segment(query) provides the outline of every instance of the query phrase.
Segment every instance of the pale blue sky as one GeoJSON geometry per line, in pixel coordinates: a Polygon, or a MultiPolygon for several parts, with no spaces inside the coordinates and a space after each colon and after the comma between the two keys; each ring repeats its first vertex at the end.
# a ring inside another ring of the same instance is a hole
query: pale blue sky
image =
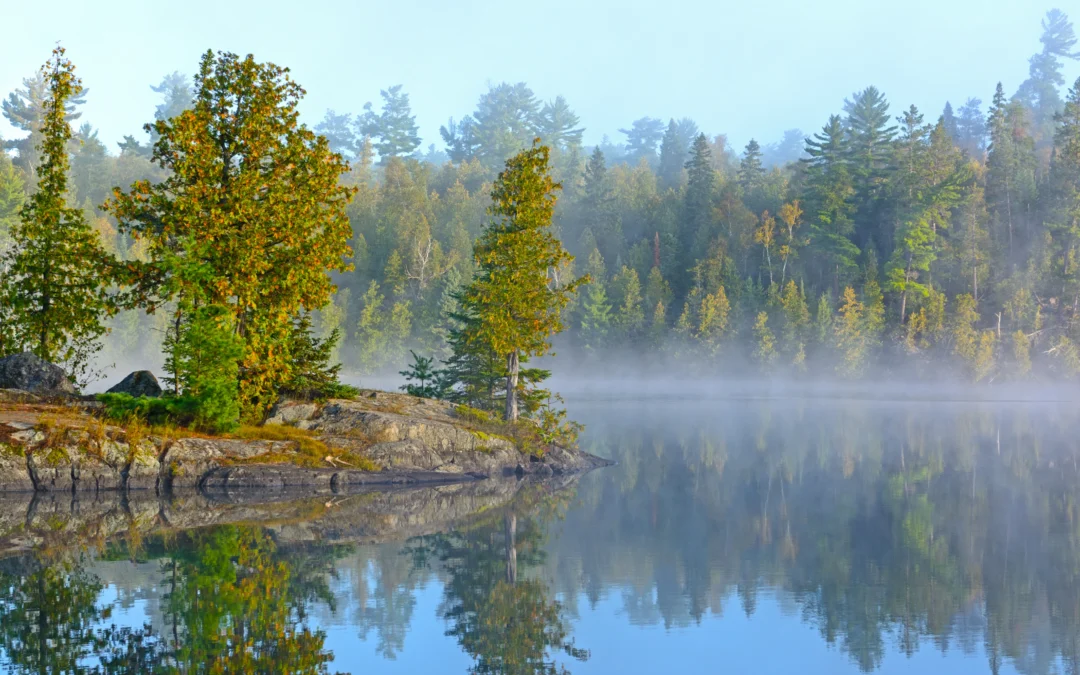
{"type": "MultiPolygon", "coordinates": [[[[159,99],[149,88],[173,69],[190,74],[206,48],[230,50],[289,67],[308,93],[303,110],[309,125],[318,122],[326,108],[356,113],[384,87],[400,83],[410,95],[424,141],[442,146],[438,125],[471,112],[488,82],[526,81],[542,100],[563,94],[582,119],[587,144],[598,142],[604,133],[621,142],[617,129],[642,116],[691,117],[708,133],[726,133],[739,148],[752,136],[765,144],[778,139],[787,127],[816,131],[851,92],[874,83],[887,94],[895,113],[913,102],[935,118],[947,98],[956,107],[971,95],[988,102],[999,79],[1010,95],[1027,75],[1027,57],[1039,50],[1040,20],[1047,9],[1056,5],[1080,22],[1080,0],[911,0],[900,4],[857,0],[649,1],[599,2],[560,0],[527,3],[510,0],[333,2],[327,0],[185,1],[57,0],[43,5],[5,0],[0,11],[0,91],[5,96],[46,59],[55,41],[62,40],[90,92],[84,114],[112,150],[123,134],[140,132],[159,99]]],[[[1069,63],[1066,74],[1070,81],[1080,73],[1076,63],[1069,63]]],[[[0,134],[11,138],[13,130],[0,120],[0,134]]]]}

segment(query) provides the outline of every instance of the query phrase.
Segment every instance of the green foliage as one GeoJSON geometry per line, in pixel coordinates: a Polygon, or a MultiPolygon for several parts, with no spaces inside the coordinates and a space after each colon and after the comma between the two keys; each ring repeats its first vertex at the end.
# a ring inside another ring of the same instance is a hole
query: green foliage
{"type": "Polygon", "coordinates": [[[379,285],[373,279],[361,300],[360,316],[356,329],[356,335],[359,349],[358,361],[363,373],[376,372],[383,364],[399,362],[404,358],[405,348],[412,324],[412,314],[408,300],[388,303],[384,295],[379,292],[379,285]]]}
{"type": "Polygon", "coordinates": [[[413,360],[408,369],[399,373],[406,379],[407,383],[399,388],[410,395],[425,398],[443,398],[446,392],[443,391],[441,374],[433,365],[435,358],[419,356],[415,351],[410,350],[413,360]]]}
{"type": "Polygon", "coordinates": [[[357,128],[361,135],[368,136],[376,140],[373,146],[383,161],[391,157],[407,155],[414,151],[420,144],[415,117],[411,112],[408,94],[402,92],[402,85],[395,85],[379,92],[383,100],[382,112],[377,114],[373,111],[371,102],[364,105],[365,113],[357,119],[357,128]]]}
{"type": "Polygon", "coordinates": [[[278,394],[283,397],[313,400],[322,400],[330,398],[351,398],[360,391],[355,388],[339,382],[341,363],[332,362],[341,331],[334,327],[325,338],[314,337],[310,314],[304,313],[294,319],[291,335],[287,344],[289,378],[280,388],[278,394]]]}
{"type": "Polygon", "coordinates": [[[477,272],[460,297],[462,308],[475,320],[466,326],[465,343],[484,346],[507,360],[506,413],[507,420],[516,420],[518,413],[516,399],[520,357],[544,356],[550,349],[550,336],[563,330],[561,312],[583,279],[569,280],[558,285],[551,284],[550,272],[574,260],[550,230],[558,186],[549,174],[549,148],[534,143],[534,147],[510,158],[492,190],[491,222],[473,248],[477,272]]]}
{"type": "Polygon", "coordinates": [[[0,290],[0,305],[4,306],[8,350],[28,349],[46,361],[63,364],[71,376],[82,382],[90,373],[91,359],[101,348],[100,339],[106,331],[103,319],[117,308],[109,292],[114,264],[102,247],[98,233],[89,226],[82,211],[68,205],[70,159],[67,148],[72,136],[68,107],[79,100],[84,89],[62,47],[55,48],[52,59],[40,70],[45,85],[36,124],[42,163],[36,168],[37,188],[20,211],[19,219],[10,230],[10,247],[0,256],[0,268],[4,273],[0,290]]]}
{"type": "Polygon", "coordinates": [[[230,309],[217,305],[209,305],[194,309],[182,305],[178,310],[178,320],[166,343],[169,355],[166,365],[170,376],[167,380],[179,398],[195,401],[197,405],[192,423],[201,428],[217,431],[223,431],[236,427],[240,417],[238,382],[239,360],[243,352],[243,341],[236,335],[233,314],[230,309]]]}
{"type": "Polygon", "coordinates": [[[118,190],[105,208],[117,219],[121,232],[146,241],[145,260],[129,263],[137,300],[151,312],[170,299],[193,306],[212,305],[228,309],[244,349],[237,362],[240,403],[245,419],[259,420],[289,376],[287,358],[293,318],[302,311],[326,306],[334,289],[328,272],[348,270],[350,227],[345,207],[356,190],[340,180],[348,165],[330,150],[327,141],[299,123],[297,107],[304,92],[284,68],[228,53],[207,52],[199,62],[193,105],[170,119],[160,119],[146,129],[158,135],[152,159],[168,174],[161,182],[135,181],[127,193],[118,190]]]}
{"type": "Polygon", "coordinates": [[[105,393],[97,395],[96,399],[105,405],[104,414],[107,418],[124,423],[136,420],[155,426],[173,425],[178,426],[192,426],[196,424],[196,418],[200,416],[200,400],[193,396],[171,396],[160,398],[136,397],[122,393],[105,393]]]}

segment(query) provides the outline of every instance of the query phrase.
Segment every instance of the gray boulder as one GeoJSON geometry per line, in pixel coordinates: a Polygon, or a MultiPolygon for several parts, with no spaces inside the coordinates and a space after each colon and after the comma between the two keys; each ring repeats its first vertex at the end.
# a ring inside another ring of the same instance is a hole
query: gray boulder
{"type": "Polygon", "coordinates": [[[25,352],[0,359],[0,389],[14,389],[37,394],[54,395],[62,394],[73,395],[77,393],[74,385],[68,378],[64,370],[58,366],[47,362],[29,352],[25,352]]]}
{"type": "Polygon", "coordinates": [[[128,394],[134,397],[146,396],[152,398],[156,398],[162,396],[162,389],[157,379],[151,371],[142,370],[133,372],[127,376],[119,383],[108,389],[108,393],[119,393],[128,394]]]}

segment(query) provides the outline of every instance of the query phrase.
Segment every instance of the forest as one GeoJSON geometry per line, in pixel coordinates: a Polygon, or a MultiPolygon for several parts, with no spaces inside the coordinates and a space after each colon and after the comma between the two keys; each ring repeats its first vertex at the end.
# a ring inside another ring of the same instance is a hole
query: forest
{"type": "MultiPolygon", "coordinates": [[[[525,412],[535,412],[546,392],[530,389],[548,373],[527,363],[566,372],[685,372],[752,377],[948,379],[979,383],[1076,378],[1080,370],[1080,82],[1066,83],[1065,70],[1080,54],[1069,16],[1055,9],[1046,13],[1027,77],[1013,92],[1003,86],[926,111],[898,104],[873,85],[854,91],[816,132],[784,131],[779,142],[732,148],[724,134],[700,130],[692,119],[637,118],[592,148],[583,144],[584,123],[561,95],[545,102],[524,83],[492,83],[471,112],[445,122],[436,141],[421,138],[404,86],[389,86],[357,113],[329,111],[308,129],[295,108],[303,93],[284,68],[222,53],[206,55],[195,78],[174,71],[152,87],[162,98],[145,129],[108,148],[79,110],[93,88],[72,80],[55,116],[56,69],[30,76],[2,102],[3,116],[25,136],[4,140],[0,163],[0,271],[7,280],[2,311],[24,311],[14,287],[30,273],[28,215],[55,212],[84,224],[62,247],[80,266],[111,272],[53,320],[86,328],[56,339],[63,354],[44,352],[90,381],[111,364],[163,367],[180,393],[184,369],[206,355],[184,352],[183,330],[233,357],[234,370],[214,377],[242,381],[241,409],[263,409],[280,390],[310,385],[273,374],[275,352],[319,362],[315,379],[337,378],[338,368],[361,377],[409,371],[425,394],[462,397],[476,407],[494,409],[508,389],[520,389],[525,412]],[[195,187],[222,160],[210,150],[201,159],[183,149],[202,138],[201,122],[222,147],[241,138],[213,133],[216,96],[230,87],[225,71],[247,69],[286,91],[282,100],[253,100],[251,130],[265,139],[284,136],[267,171],[238,172],[234,184],[195,187]],[[494,322],[465,340],[479,302],[527,305],[542,296],[542,328],[479,358],[475,348],[482,332],[486,350],[501,338],[494,322]],[[480,283],[494,268],[530,270],[541,296],[499,294],[480,283]],[[537,217],[536,240],[508,253],[500,224],[537,217]],[[510,179],[535,174],[538,213],[522,217],[510,179]],[[230,238],[228,224],[249,218],[282,224],[230,238]],[[306,194],[293,199],[296,165],[303,165],[306,194]],[[215,232],[214,208],[230,214],[215,232]]],[[[0,331],[0,353],[46,344],[48,327],[36,324],[20,333],[0,331]]]]}

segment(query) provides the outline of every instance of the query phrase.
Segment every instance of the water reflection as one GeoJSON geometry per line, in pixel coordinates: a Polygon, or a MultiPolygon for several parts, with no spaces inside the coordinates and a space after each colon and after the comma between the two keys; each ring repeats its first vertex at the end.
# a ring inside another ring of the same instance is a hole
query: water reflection
{"type": "MultiPolygon", "coordinates": [[[[34,549],[0,559],[0,662],[14,673],[332,672],[373,670],[436,648],[429,625],[465,656],[465,668],[478,673],[606,672],[615,654],[574,633],[587,615],[632,653],[640,633],[701,636],[745,620],[765,645],[784,645],[790,626],[762,607],[779,606],[844,654],[852,670],[903,669],[928,649],[944,657],[930,666],[951,673],[962,660],[993,672],[1080,672],[1080,481],[1075,413],[1066,406],[1026,406],[744,401],[719,404],[578,405],[588,422],[587,449],[620,461],[575,483],[446,488],[359,497],[344,511],[316,502],[271,508],[224,511],[231,524],[188,529],[167,523],[95,540],[84,526],[55,526],[67,539],[38,535],[34,549]]],[[[59,506],[29,508],[23,535],[57,521],[59,506]]],[[[691,656],[672,653],[671,664],[693,671],[691,656]]],[[[189,522],[182,507],[170,502],[171,523],[189,522]]],[[[763,662],[770,655],[749,642],[741,648],[763,662]]]]}

